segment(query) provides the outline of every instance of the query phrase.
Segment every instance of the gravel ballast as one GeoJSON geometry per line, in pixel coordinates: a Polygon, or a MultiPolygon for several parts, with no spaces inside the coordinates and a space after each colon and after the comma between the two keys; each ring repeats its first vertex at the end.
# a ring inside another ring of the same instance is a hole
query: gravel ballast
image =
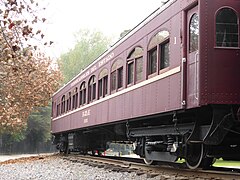
{"type": "Polygon", "coordinates": [[[114,172],[110,170],[102,168],[88,166],[81,163],[74,163],[70,161],[65,160],[61,157],[57,156],[50,156],[46,157],[29,159],[16,160],[16,162],[3,162],[0,166],[0,180],[15,180],[13,179],[21,180],[32,179],[55,180],[55,179],[62,180],[68,179],[75,180],[81,179],[91,180],[104,179],[113,180],[144,179],[160,179],[160,176],[152,178],[148,178],[146,174],[140,176],[135,173],[137,172],[114,172]]]}

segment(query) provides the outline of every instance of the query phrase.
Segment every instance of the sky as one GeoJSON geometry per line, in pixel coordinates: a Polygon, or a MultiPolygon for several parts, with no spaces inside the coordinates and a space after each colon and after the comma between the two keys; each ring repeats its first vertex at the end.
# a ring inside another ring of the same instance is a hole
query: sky
{"type": "Polygon", "coordinates": [[[45,30],[45,35],[54,42],[53,46],[50,50],[51,56],[58,58],[60,54],[64,53],[75,46],[74,34],[81,29],[87,29],[99,31],[103,32],[105,36],[109,37],[113,37],[113,39],[117,39],[120,35],[120,33],[127,29],[131,29],[139,23],[150,14],[155,10],[161,6],[161,0],[45,0],[46,8],[44,15],[47,19],[45,30]]]}

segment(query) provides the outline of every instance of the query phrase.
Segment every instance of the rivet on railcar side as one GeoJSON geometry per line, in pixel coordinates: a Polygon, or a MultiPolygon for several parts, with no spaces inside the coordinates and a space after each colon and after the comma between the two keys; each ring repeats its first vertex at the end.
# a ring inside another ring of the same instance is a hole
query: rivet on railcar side
{"type": "Polygon", "coordinates": [[[147,164],[158,162],[175,162],[179,159],[185,159],[186,164],[190,169],[210,167],[216,157],[231,160],[240,160],[240,77],[239,73],[240,65],[240,27],[239,23],[240,13],[240,1],[232,0],[169,0],[164,6],[160,8],[132,30],[129,34],[115,44],[66,85],[53,95],[52,102],[52,133],[54,137],[54,142],[60,151],[65,153],[76,151],[83,153],[96,152],[100,154],[108,149],[109,144],[123,143],[131,143],[134,152],[145,160],[147,164]]]}

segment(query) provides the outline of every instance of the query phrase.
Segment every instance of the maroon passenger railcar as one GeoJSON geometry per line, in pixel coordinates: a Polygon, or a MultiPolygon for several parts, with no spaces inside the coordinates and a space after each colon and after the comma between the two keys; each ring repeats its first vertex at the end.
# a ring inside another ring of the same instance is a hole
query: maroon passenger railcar
{"type": "Polygon", "coordinates": [[[66,85],[53,95],[52,133],[55,137],[55,142],[62,152],[77,151],[84,152],[98,150],[106,150],[106,142],[131,140],[134,144],[136,153],[145,159],[146,164],[156,161],[174,162],[179,158],[184,158],[189,168],[194,168],[212,165],[214,158],[222,158],[235,160],[240,158],[240,42],[239,32],[240,0],[169,0],[165,5],[157,10],[136,27],[127,35],[109,49],[66,85]]]}

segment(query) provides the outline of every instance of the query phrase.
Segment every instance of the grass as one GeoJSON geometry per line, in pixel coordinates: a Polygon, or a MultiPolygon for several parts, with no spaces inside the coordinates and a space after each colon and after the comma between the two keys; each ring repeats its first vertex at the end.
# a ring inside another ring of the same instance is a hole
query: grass
{"type": "Polygon", "coordinates": [[[225,167],[231,166],[232,167],[240,167],[240,161],[227,161],[220,158],[221,159],[217,159],[215,163],[214,162],[213,166],[218,167],[224,166],[225,167]]]}
{"type": "MultiPolygon", "coordinates": [[[[240,167],[240,161],[233,161],[223,160],[221,157],[220,159],[216,159],[216,161],[213,165],[213,166],[218,167],[240,167]]],[[[183,163],[186,161],[183,159],[180,160],[180,159],[176,162],[179,163],[183,163]]]]}

